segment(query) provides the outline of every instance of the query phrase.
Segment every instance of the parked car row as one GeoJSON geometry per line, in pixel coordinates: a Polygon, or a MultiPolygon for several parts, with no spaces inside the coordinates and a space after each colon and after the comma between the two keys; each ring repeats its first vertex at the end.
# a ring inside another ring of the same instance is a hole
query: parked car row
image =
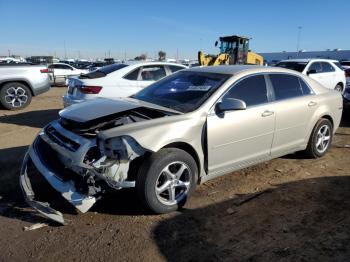
{"type": "Polygon", "coordinates": [[[67,92],[63,98],[64,107],[77,103],[99,97],[126,97],[134,94],[154,82],[179,70],[185,69],[187,67],[180,64],[161,62],[136,62],[132,63],[125,63],[108,65],[94,71],[69,79],[67,92]]]}
{"type": "MultiPolygon", "coordinates": [[[[342,111],[342,98],[340,92],[326,88],[306,75],[280,67],[228,66],[199,67],[183,70],[177,64],[177,72],[164,78],[173,71],[174,64],[149,64],[129,65],[110,66],[106,70],[91,72],[86,78],[82,77],[73,80],[80,87],[70,86],[74,95],[80,89],[87,93],[100,93],[105,90],[114,96],[120,94],[116,91],[118,86],[110,87],[109,75],[118,74],[120,81],[153,81],[161,79],[145,88],[136,87],[130,92],[139,91],[128,98],[94,99],[68,107],[60,112],[60,118],[44,127],[34,141],[24,159],[19,181],[27,202],[42,214],[59,223],[66,223],[61,213],[43,202],[43,197],[38,202],[30,180],[40,177],[48,182],[47,186],[60,193],[64,199],[82,212],[87,212],[108,191],[135,187],[139,197],[147,208],[156,213],[165,213],[173,211],[184,205],[199,184],[218,176],[290,153],[301,151],[314,158],[323,156],[328,150],[341,119],[342,111]]],[[[124,94],[130,94],[127,89],[124,94]]]]}

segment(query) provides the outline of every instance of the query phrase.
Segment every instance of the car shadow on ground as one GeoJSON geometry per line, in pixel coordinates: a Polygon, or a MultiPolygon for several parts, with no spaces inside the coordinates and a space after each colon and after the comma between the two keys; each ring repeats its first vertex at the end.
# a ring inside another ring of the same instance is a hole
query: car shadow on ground
{"type": "Polygon", "coordinates": [[[53,120],[59,118],[58,113],[61,109],[49,109],[47,110],[41,110],[24,112],[20,112],[16,114],[10,115],[0,116],[0,123],[15,124],[15,125],[32,127],[37,128],[41,128],[53,120]]]}
{"type": "Polygon", "coordinates": [[[255,193],[245,195],[203,208],[182,211],[179,215],[160,222],[153,231],[153,237],[160,251],[168,261],[326,261],[348,261],[350,254],[350,176],[343,177],[326,177],[303,180],[280,185],[259,195],[255,193]],[[248,201],[242,203],[242,199],[248,199],[248,201]]]}
{"type": "Polygon", "coordinates": [[[23,146],[19,147],[15,147],[11,148],[0,149],[0,165],[1,169],[0,184],[0,197],[1,195],[0,204],[0,215],[13,219],[19,219],[24,221],[33,222],[43,222],[46,220],[40,216],[33,210],[27,208],[28,205],[25,202],[19,184],[19,177],[21,165],[24,156],[28,148],[27,146],[23,146]]]}
{"type": "Polygon", "coordinates": [[[20,190],[18,182],[19,180],[19,175],[22,161],[25,154],[28,149],[27,146],[22,146],[18,147],[0,149],[0,174],[1,172],[0,181],[0,195],[3,197],[10,197],[13,199],[16,194],[13,193],[20,190]]]}

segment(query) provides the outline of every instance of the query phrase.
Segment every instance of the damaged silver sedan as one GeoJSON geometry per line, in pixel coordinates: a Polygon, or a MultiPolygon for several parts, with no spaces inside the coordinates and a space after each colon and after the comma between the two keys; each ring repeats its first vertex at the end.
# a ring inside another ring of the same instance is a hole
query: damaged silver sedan
{"type": "Polygon", "coordinates": [[[131,97],[122,99],[97,99],[69,107],[60,112],[60,118],[44,127],[31,145],[24,159],[20,176],[20,183],[27,202],[40,213],[57,222],[65,224],[62,214],[37,197],[33,190],[32,181],[36,177],[44,178],[45,182],[81,212],[87,212],[106,191],[135,187],[140,198],[147,207],[156,213],[164,213],[173,211],[184,205],[195,189],[196,185],[218,176],[274,158],[298,151],[305,151],[310,157],[322,157],[330,147],[332,137],[339,125],[342,111],[342,99],[340,93],[325,88],[306,76],[286,69],[251,66],[216,66],[218,67],[194,68],[178,72],[155,83],[131,97]]]}

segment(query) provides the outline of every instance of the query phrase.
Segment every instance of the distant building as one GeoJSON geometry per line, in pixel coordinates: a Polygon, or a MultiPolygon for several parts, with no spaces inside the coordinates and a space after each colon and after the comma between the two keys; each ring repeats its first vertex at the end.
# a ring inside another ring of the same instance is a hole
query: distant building
{"type": "Polygon", "coordinates": [[[280,52],[264,53],[260,53],[264,58],[265,61],[270,64],[271,63],[275,63],[281,60],[291,59],[295,59],[300,58],[300,59],[309,58],[322,58],[340,60],[338,61],[346,60],[350,60],[350,50],[339,50],[341,49],[329,50],[325,51],[311,51],[289,52],[280,52]]]}

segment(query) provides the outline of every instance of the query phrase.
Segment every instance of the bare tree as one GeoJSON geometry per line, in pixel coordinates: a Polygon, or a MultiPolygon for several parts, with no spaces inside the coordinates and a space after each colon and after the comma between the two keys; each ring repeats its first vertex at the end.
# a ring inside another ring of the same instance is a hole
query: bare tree
{"type": "Polygon", "coordinates": [[[147,59],[147,55],[146,54],[142,54],[134,58],[134,60],[146,60],[147,59]]]}

